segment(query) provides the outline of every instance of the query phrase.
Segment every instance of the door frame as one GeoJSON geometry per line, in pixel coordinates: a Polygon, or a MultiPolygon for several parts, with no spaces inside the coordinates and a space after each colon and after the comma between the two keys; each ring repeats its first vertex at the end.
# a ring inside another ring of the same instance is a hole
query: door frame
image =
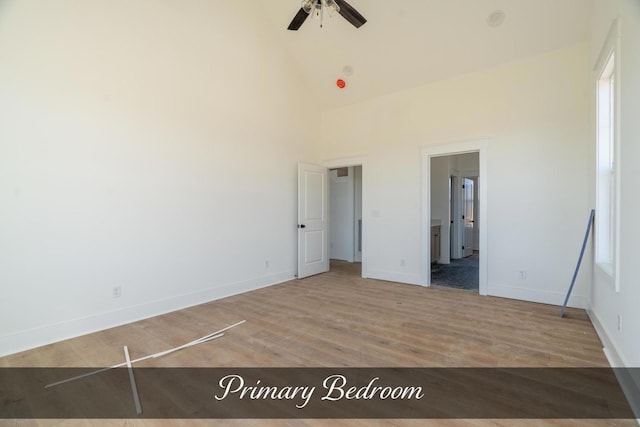
{"type": "MultiPolygon", "coordinates": [[[[479,186],[479,173],[478,169],[473,171],[465,171],[461,173],[461,178],[473,179],[475,187],[479,186]]],[[[477,206],[479,198],[475,196],[480,194],[476,191],[474,191],[474,221],[478,221],[476,219],[479,215],[479,206],[477,206]]],[[[474,236],[476,231],[479,227],[479,222],[474,222],[474,236]]],[[[476,249],[474,244],[472,248],[475,252],[476,249]]],[[[479,188],[474,189],[479,191],[479,188]]]]}
{"type": "MultiPolygon", "coordinates": [[[[467,236],[466,221],[466,215],[463,220],[462,215],[458,219],[460,222],[460,237],[461,235],[460,244],[461,252],[463,258],[470,255],[465,255],[465,253],[468,249],[466,243],[467,236]]],[[[462,185],[464,186],[461,192],[461,203],[460,205],[463,212],[466,212],[466,186],[467,180],[472,182],[472,193],[475,189],[475,183],[471,177],[465,176],[461,176],[462,185]]],[[[471,254],[473,253],[473,234],[475,227],[475,216],[474,218],[474,222],[472,226],[471,243],[471,254]]],[[[472,195],[472,200],[473,206],[472,210],[476,211],[475,210],[475,204],[476,202],[474,193],[472,195]]]]}
{"type": "MultiPolygon", "coordinates": [[[[361,166],[362,170],[362,230],[361,232],[362,246],[361,275],[364,279],[368,277],[368,266],[367,221],[366,221],[368,205],[366,187],[367,189],[367,179],[366,156],[359,156],[355,157],[349,157],[326,160],[318,162],[318,164],[327,168],[332,169],[336,168],[361,166]]],[[[329,218],[329,232],[330,234],[331,218],[329,218]]]]}
{"type": "Polygon", "coordinates": [[[423,200],[422,225],[422,280],[423,286],[431,286],[431,255],[430,242],[431,220],[431,159],[436,157],[479,152],[479,168],[478,175],[479,186],[478,190],[480,221],[479,226],[480,235],[479,242],[480,249],[479,258],[479,295],[489,295],[488,274],[488,244],[487,240],[488,234],[487,222],[488,192],[488,138],[479,138],[479,139],[451,142],[440,144],[425,146],[421,148],[422,170],[422,196],[423,200]]]}

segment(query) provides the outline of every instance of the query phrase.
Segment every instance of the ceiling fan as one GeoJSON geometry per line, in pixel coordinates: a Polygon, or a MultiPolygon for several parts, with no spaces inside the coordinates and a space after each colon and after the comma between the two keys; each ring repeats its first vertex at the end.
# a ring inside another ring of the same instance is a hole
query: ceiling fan
{"type": "Polygon", "coordinates": [[[303,0],[301,8],[295,16],[288,27],[288,30],[297,31],[309,16],[320,18],[322,28],[322,20],[325,8],[331,16],[337,12],[353,25],[358,28],[368,21],[355,9],[344,0],[303,0]]]}

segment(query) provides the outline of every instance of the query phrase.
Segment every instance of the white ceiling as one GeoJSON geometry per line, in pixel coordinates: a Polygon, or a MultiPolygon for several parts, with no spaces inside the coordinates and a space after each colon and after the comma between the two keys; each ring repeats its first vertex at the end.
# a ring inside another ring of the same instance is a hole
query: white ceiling
{"type": "Polygon", "coordinates": [[[325,15],[324,28],[320,28],[319,22],[308,19],[297,32],[285,30],[300,6],[301,0],[260,0],[265,17],[308,80],[318,89],[320,100],[325,107],[335,107],[364,100],[388,93],[463,74],[544,52],[586,41],[590,16],[590,0],[347,0],[369,21],[358,30],[338,15],[331,18],[325,15]],[[493,28],[487,24],[488,15],[495,10],[503,10],[507,17],[501,27],[493,28]],[[344,78],[348,84],[344,90],[337,89],[335,82],[337,78],[344,78]],[[345,65],[353,66],[354,72],[351,77],[344,76],[342,71],[345,65]]]}

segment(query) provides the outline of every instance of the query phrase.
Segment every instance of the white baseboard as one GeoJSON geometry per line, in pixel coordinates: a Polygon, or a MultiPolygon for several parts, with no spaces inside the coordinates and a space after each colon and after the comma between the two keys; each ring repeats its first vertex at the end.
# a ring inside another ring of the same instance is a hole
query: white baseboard
{"type": "Polygon", "coordinates": [[[391,271],[379,270],[368,269],[367,274],[367,278],[407,284],[422,286],[423,284],[420,275],[412,274],[405,274],[391,271]]]}
{"type": "MultiPolygon", "coordinates": [[[[533,288],[526,288],[497,285],[489,285],[488,294],[487,295],[539,303],[562,306],[567,294],[552,291],[532,289],[533,288]]],[[[572,294],[569,299],[568,306],[574,308],[587,309],[587,297],[580,295],[572,294]]]]}
{"type": "MultiPolygon", "coordinates": [[[[618,349],[610,334],[595,312],[591,310],[587,310],[588,315],[603,345],[603,351],[609,363],[612,368],[632,368],[618,349]]],[[[637,419],[638,424],[640,425],[640,377],[635,377],[622,373],[630,371],[621,370],[616,372],[617,379],[628,401],[631,408],[637,419]]]]}
{"type": "Polygon", "coordinates": [[[225,284],[200,291],[145,303],[116,310],[48,325],[0,337],[0,357],[28,350],[45,345],[103,330],[152,317],[234,295],[270,286],[294,279],[296,273],[288,271],[280,273],[239,282],[225,284]]]}
{"type": "Polygon", "coordinates": [[[595,330],[603,345],[603,350],[612,368],[629,366],[622,355],[621,355],[612,339],[610,334],[595,312],[591,310],[587,310],[587,313],[595,330]]]}

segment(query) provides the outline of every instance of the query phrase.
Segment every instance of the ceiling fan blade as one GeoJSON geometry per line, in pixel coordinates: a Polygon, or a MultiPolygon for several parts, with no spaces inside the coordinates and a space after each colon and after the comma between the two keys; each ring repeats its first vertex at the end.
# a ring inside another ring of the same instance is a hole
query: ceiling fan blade
{"type": "Polygon", "coordinates": [[[305,21],[309,15],[307,12],[306,13],[302,7],[295,16],[287,28],[288,30],[297,31],[305,21]]]}
{"type": "Polygon", "coordinates": [[[339,13],[348,21],[357,28],[361,27],[361,26],[368,21],[354,8],[350,5],[344,0],[334,0],[340,8],[339,13]]]}

